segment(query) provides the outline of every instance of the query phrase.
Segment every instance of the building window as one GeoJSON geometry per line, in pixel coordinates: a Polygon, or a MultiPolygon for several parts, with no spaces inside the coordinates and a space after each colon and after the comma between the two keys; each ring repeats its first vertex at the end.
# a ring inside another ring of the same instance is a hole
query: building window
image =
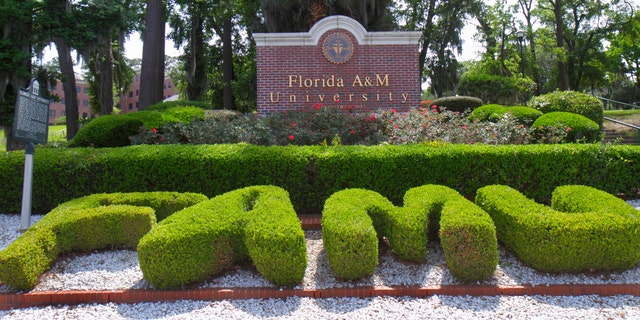
{"type": "Polygon", "coordinates": [[[86,94],[88,94],[88,87],[84,87],[83,89],[83,93],[86,94]]]}
{"type": "Polygon", "coordinates": [[[87,119],[88,115],[85,111],[82,115],[83,120],[84,119],[87,119]]]}
{"type": "Polygon", "coordinates": [[[64,112],[63,110],[61,113],[61,116],[65,116],[66,114],[65,110],[64,112]]]}
{"type": "Polygon", "coordinates": [[[139,90],[136,90],[136,97],[139,96],[139,90]]]}
{"type": "Polygon", "coordinates": [[[82,103],[84,107],[88,107],[89,105],[89,104],[88,100],[83,100],[82,103]]]}
{"type": "Polygon", "coordinates": [[[139,108],[139,104],[137,101],[135,107],[137,109],[139,108]]]}
{"type": "Polygon", "coordinates": [[[76,86],[76,92],[79,93],[80,91],[80,87],[78,86],[76,86]]]}
{"type": "Polygon", "coordinates": [[[60,102],[60,103],[64,105],[65,104],[65,100],[63,97],[60,102]]]}
{"type": "Polygon", "coordinates": [[[56,110],[49,110],[49,116],[50,118],[55,117],[56,113],[56,110]]]}
{"type": "Polygon", "coordinates": [[[140,81],[140,77],[141,76],[137,75],[135,77],[135,82],[139,82],[140,81]]]}
{"type": "Polygon", "coordinates": [[[167,84],[168,88],[171,88],[172,87],[172,83],[170,80],[167,84]]]}
{"type": "Polygon", "coordinates": [[[132,110],[133,109],[133,105],[131,104],[132,103],[128,104],[128,110],[132,110]]]}
{"type": "Polygon", "coordinates": [[[133,97],[133,93],[131,90],[128,95],[130,98],[133,97]]]}

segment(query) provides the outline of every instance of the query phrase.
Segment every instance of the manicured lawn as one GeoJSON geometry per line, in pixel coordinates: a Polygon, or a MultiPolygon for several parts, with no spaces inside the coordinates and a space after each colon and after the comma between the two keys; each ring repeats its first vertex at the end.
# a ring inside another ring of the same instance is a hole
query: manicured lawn
{"type": "MultiPolygon", "coordinates": [[[[48,138],[48,142],[65,141],[66,139],[66,125],[53,125],[49,127],[48,138]]],[[[6,151],[6,141],[4,129],[0,129],[0,152],[6,151]]]]}

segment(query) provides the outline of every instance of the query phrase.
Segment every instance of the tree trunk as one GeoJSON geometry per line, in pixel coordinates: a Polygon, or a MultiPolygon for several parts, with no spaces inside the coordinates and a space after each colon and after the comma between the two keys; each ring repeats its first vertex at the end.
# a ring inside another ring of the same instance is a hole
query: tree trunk
{"type": "MultiPolygon", "coordinates": [[[[554,7],[555,27],[556,45],[558,49],[564,48],[564,36],[563,21],[562,17],[563,13],[563,0],[556,0],[552,2],[554,7]]],[[[558,84],[559,90],[564,91],[569,90],[569,83],[566,63],[565,60],[565,55],[561,54],[557,59],[558,77],[558,84]]],[[[562,49],[561,52],[565,52],[562,49]]]]}
{"type": "Polygon", "coordinates": [[[188,53],[187,80],[188,85],[187,90],[187,100],[199,101],[204,99],[206,91],[206,85],[207,81],[206,76],[206,69],[204,55],[204,36],[203,32],[204,26],[204,20],[201,15],[201,9],[197,8],[191,17],[191,34],[189,46],[190,49],[188,53]]]}
{"type": "Polygon", "coordinates": [[[73,67],[73,61],[71,55],[71,50],[63,40],[59,38],[55,38],[54,40],[58,53],[61,72],[64,78],[63,85],[63,90],[65,98],[65,112],[66,120],[67,140],[72,140],[78,131],[78,121],[79,117],[78,104],[75,75],[73,67]]]}
{"type": "Polygon", "coordinates": [[[114,104],[113,91],[113,61],[112,40],[110,37],[106,38],[101,37],[100,42],[100,49],[98,49],[96,65],[98,86],[98,98],[100,102],[100,115],[107,115],[112,113],[114,104]]]}
{"type": "Polygon", "coordinates": [[[165,23],[163,19],[163,0],[146,0],[147,5],[145,19],[145,30],[143,34],[143,52],[141,72],[139,110],[144,110],[148,106],[162,101],[164,76],[165,38],[165,23]]]}
{"type": "Polygon", "coordinates": [[[223,24],[223,33],[222,37],[223,43],[223,80],[224,84],[223,91],[223,109],[235,110],[233,93],[232,82],[234,78],[233,69],[232,35],[232,25],[231,16],[229,15],[225,17],[223,24]]]}

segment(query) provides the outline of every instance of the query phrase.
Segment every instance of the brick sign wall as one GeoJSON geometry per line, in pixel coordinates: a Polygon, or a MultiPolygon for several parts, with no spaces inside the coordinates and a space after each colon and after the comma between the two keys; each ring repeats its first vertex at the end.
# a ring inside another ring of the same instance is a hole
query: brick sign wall
{"type": "Polygon", "coordinates": [[[254,35],[257,44],[258,114],[266,114],[274,112],[313,107],[319,105],[340,108],[349,108],[359,112],[372,111],[381,108],[394,108],[401,112],[419,106],[421,92],[418,59],[420,32],[368,32],[355,20],[342,16],[330,16],[316,23],[308,33],[263,33],[254,35]]]}

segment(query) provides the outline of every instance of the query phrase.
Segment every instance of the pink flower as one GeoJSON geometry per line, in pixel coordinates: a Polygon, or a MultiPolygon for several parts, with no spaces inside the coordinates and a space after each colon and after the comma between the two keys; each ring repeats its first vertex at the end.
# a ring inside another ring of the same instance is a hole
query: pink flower
{"type": "Polygon", "coordinates": [[[163,141],[165,139],[163,137],[159,137],[159,141],[163,141]]]}
{"type": "Polygon", "coordinates": [[[322,106],[322,105],[321,103],[317,103],[313,105],[313,108],[316,110],[320,110],[322,106]]]}
{"type": "Polygon", "coordinates": [[[398,126],[397,124],[396,124],[394,124],[394,128],[396,128],[397,130],[398,126]]]}
{"type": "Polygon", "coordinates": [[[573,129],[571,127],[567,127],[566,131],[569,132],[573,129]]]}
{"type": "Polygon", "coordinates": [[[294,135],[289,135],[288,138],[291,142],[292,141],[295,139],[294,135]]]}
{"type": "Polygon", "coordinates": [[[157,129],[155,128],[153,128],[152,131],[155,135],[157,133],[157,129]]]}
{"type": "Polygon", "coordinates": [[[295,127],[297,125],[294,123],[295,122],[291,123],[291,127],[295,127]]]}
{"type": "Polygon", "coordinates": [[[464,124],[462,127],[463,130],[466,130],[467,128],[466,124],[465,126],[464,124]]]}
{"type": "Polygon", "coordinates": [[[396,109],[392,108],[391,111],[392,114],[395,114],[396,113],[396,109]]]}
{"type": "Polygon", "coordinates": [[[374,119],[375,121],[375,115],[372,114],[370,118],[372,122],[374,119]]]}

